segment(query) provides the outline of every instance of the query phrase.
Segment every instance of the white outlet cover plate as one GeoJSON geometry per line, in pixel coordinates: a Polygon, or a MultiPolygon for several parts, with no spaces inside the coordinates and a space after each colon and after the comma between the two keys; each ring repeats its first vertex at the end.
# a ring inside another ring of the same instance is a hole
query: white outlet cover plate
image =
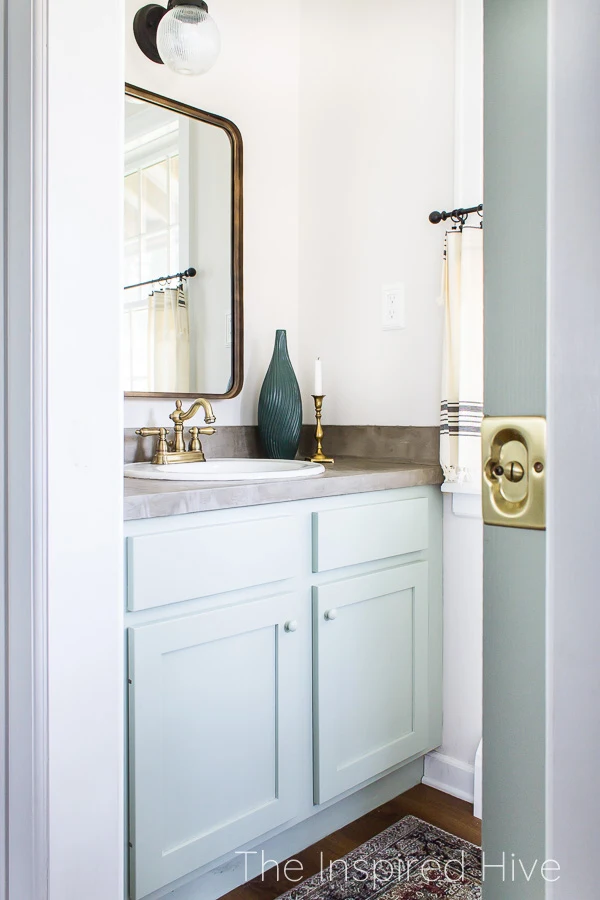
{"type": "Polygon", "coordinates": [[[406,328],[405,303],[405,286],[402,282],[393,284],[383,285],[382,290],[382,326],[383,330],[398,330],[406,328]]]}

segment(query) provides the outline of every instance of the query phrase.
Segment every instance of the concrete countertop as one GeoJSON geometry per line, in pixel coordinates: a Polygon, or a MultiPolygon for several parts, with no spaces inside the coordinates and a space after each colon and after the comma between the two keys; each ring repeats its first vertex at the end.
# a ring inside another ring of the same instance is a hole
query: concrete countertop
{"type": "Polygon", "coordinates": [[[202,483],[125,479],[124,506],[124,520],[128,521],[214,510],[258,505],[426,485],[440,485],[444,480],[439,465],[414,461],[397,461],[390,459],[365,459],[349,457],[338,457],[334,466],[328,467],[323,476],[289,481],[231,482],[206,482],[202,483]]]}

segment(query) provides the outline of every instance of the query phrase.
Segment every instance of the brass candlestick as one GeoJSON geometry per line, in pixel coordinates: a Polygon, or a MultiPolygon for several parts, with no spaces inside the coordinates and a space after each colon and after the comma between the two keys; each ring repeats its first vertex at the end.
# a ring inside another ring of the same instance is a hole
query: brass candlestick
{"type": "Polygon", "coordinates": [[[323,463],[330,464],[334,464],[334,459],[326,457],[323,453],[322,448],[322,440],[324,436],[324,432],[321,424],[323,399],[325,395],[312,395],[315,403],[315,412],[317,424],[316,429],[315,436],[317,444],[317,451],[315,455],[309,458],[311,462],[323,463]]]}

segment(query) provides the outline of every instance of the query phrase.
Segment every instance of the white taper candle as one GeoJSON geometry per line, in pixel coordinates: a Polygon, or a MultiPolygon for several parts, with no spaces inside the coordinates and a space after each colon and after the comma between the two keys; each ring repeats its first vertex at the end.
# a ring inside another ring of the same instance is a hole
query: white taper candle
{"type": "Polygon", "coordinates": [[[322,363],[320,358],[317,358],[315,362],[315,371],[314,394],[315,396],[319,396],[323,395],[322,363]]]}

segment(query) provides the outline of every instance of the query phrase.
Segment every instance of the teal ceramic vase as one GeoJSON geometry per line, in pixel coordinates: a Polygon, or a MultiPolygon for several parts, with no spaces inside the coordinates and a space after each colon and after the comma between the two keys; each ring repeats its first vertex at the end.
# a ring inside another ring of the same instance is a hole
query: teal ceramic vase
{"type": "Polygon", "coordinates": [[[299,444],[302,422],[302,406],[300,389],[288,353],[286,330],[277,330],[273,355],[261,389],[258,408],[258,422],[259,434],[264,452],[268,458],[279,459],[295,459],[299,444]]]}

